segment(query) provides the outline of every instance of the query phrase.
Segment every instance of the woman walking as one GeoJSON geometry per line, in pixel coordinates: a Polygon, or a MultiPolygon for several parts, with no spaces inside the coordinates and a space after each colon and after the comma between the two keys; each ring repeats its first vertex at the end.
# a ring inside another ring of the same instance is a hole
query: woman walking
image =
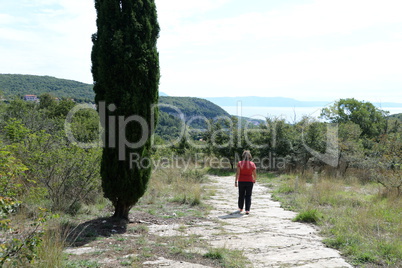
{"type": "Polygon", "coordinates": [[[237,167],[235,182],[235,187],[238,187],[239,191],[238,202],[239,213],[243,212],[244,202],[245,204],[245,212],[247,216],[250,212],[251,202],[251,198],[253,186],[256,181],[257,176],[256,173],[256,165],[251,161],[252,157],[250,151],[245,150],[242,155],[243,160],[238,162],[237,167]]]}

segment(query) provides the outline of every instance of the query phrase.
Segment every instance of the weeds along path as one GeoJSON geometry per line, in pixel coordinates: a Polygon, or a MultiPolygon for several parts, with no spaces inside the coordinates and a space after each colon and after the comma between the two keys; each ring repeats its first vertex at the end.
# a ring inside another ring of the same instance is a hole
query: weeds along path
{"type": "Polygon", "coordinates": [[[214,208],[211,212],[209,217],[218,219],[222,223],[223,232],[218,235],[211,235],[207,237],[213,247],[224,247],[231,249],[242,250],[254,267],[352,267],[340,255],[336,250],[325,247],[318,235],[318,230],[315,226],[291,221],[297,213],[282,209],[279,202],[273,201],[267,188],[257,183],[254,185],[250,215],[230,215],[237,207],[237,190],[234,186],[234,177],[210,177],[216,190],[216,194],[207,202],[214,208]]]}

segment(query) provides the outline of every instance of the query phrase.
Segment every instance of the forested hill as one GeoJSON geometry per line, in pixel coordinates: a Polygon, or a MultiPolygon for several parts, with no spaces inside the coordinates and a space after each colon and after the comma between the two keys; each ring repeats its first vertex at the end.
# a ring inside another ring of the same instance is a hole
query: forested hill
{"type": "Polygon", "coordinates": [[[176,97],[160,96],[159,100],[160,104],[160,110],[172,114],[172,113],[176,114],[181,112],[187,119],[193,117],[199,116],[203,116],[210,119],[220,116],[230,116],[227,112],[217,105],[207,100],[199,98],[191,97],[176,97]]]}
{"type": "MultiPolygon", "coordinates": [[[[207,100],[193,97],[176,97],[160,96],[159,103],[159,107],[160,111],[158,125],[156,131],[158,135],[167,140],[179,136],[182,129],[183,122],[193,127],[203,127],[205,123],[205,119],[213,119],[222,116],[230,116],[227,112],[217,105],[207,100]]],[[[49,93],[56,97],[62,98],[63,97],[75,99],[78,102],[94,102],[94,98],[93,85],[70,80],[63,79],[47,76],[26,75],[16,74],[0,74],[0,94],[10,99],[16,96],[21,96],[31,94],[39,96],[45,93],[49,93]]]]}
{"type": "Polygon", "coordinates": [[[16,74],[0,74],[0,89],[6,97],[21,96],[28,94],[40,95],[44,93],[49,93],[57,97],[61,98],[63,97],[76,99],[78,101],[89,101],[93,102],[94,98],[93,85],[71,80],[63,79],[47,76],[26,75],[16,74]]]}
{"type": "Polygon", "coordinates": [[[214,119],[221,116],[230,116],[227,112],[220,107],[207,100],[193,97],[177,97],[159,96],[159,111],[160,109],[158,124],[156,131],[157,134],[165,140],[170,140],[179,137],[181,132],[183,129],[183,123],[190,127],[198,129],[203,128],[207,128],[205,119],[214,119]]]}
{"type": "MultiPolygon", "coordinates": [[[[0,90],[5,97],[22,96],[28,94],[32,94],[40,96],[41,94],[48,93],[60,98],[64,97],[68,98],[72,98],[78,101],[93,102],[94,98],[93,85],[75,81],[47,76],[26,75],[18,74],[0,74],[0,90]]],[[[161,105],[160,110],[172,114],[172,107],[175,107],[176,111],[184,114],[187,119],[195,116],[204,116],[209,119],[219,116],[228,116],[228,113],[218,106],[207,100],[198,98],[188,97],[173,97],[161,96],[160,101],[161,105]]]]}
{"type": "Polygon", "coordinates": [[[400,114],[395,114],[388,116],[391,118],[397,119],[401,121],[402,121],[402,113],[398,113],[400,114]]]}

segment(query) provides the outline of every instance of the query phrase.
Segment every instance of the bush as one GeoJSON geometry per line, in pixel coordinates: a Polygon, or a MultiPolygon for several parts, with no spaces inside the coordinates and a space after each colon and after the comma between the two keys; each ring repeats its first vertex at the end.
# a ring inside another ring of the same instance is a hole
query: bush
{"type": "Polygon", "coordinates": [[[317,209],[309,209],[299,213],[293,220],[293,221],[309,223],[318,223],[318,222],[322,216],[321,215],[318,211],[317,209]]]}

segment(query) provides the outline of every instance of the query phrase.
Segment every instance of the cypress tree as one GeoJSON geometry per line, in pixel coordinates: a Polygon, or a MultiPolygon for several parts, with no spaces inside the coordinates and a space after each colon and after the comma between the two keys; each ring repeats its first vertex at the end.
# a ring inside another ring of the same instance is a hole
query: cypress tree
{"type": "Polygon", "coordinates": [[[95,6],[97,13],[97,31],[92,37],[93,45],[91,57],[92,61],[92,73],[94,82],[95,100],[104,130],[103,137],[103,150],[101,167],[102,185],[105,197],[112,201],[115,209],[114,217],[127,219],[130,210],[145,192],[151,171],[149,160],[150,154],[150,138],[157,120],[152,120],[157,112],[154,104],[158,103],[159,69],[159,57],[156,46],[159,30],[156,9],[154,0],[95,0],[95,6]],[[141,158],[145,161],[138,161],[141,165],[135,164],[130,166],[129,160],[133,155],[135,159],[141,158]],[[144,142],[139,146],[121,146],[123,140],[134,144],[144,142]],[[138,123],[138,120],[127,120],[133,116],[143,119],[142,124],[138,123]]]}

